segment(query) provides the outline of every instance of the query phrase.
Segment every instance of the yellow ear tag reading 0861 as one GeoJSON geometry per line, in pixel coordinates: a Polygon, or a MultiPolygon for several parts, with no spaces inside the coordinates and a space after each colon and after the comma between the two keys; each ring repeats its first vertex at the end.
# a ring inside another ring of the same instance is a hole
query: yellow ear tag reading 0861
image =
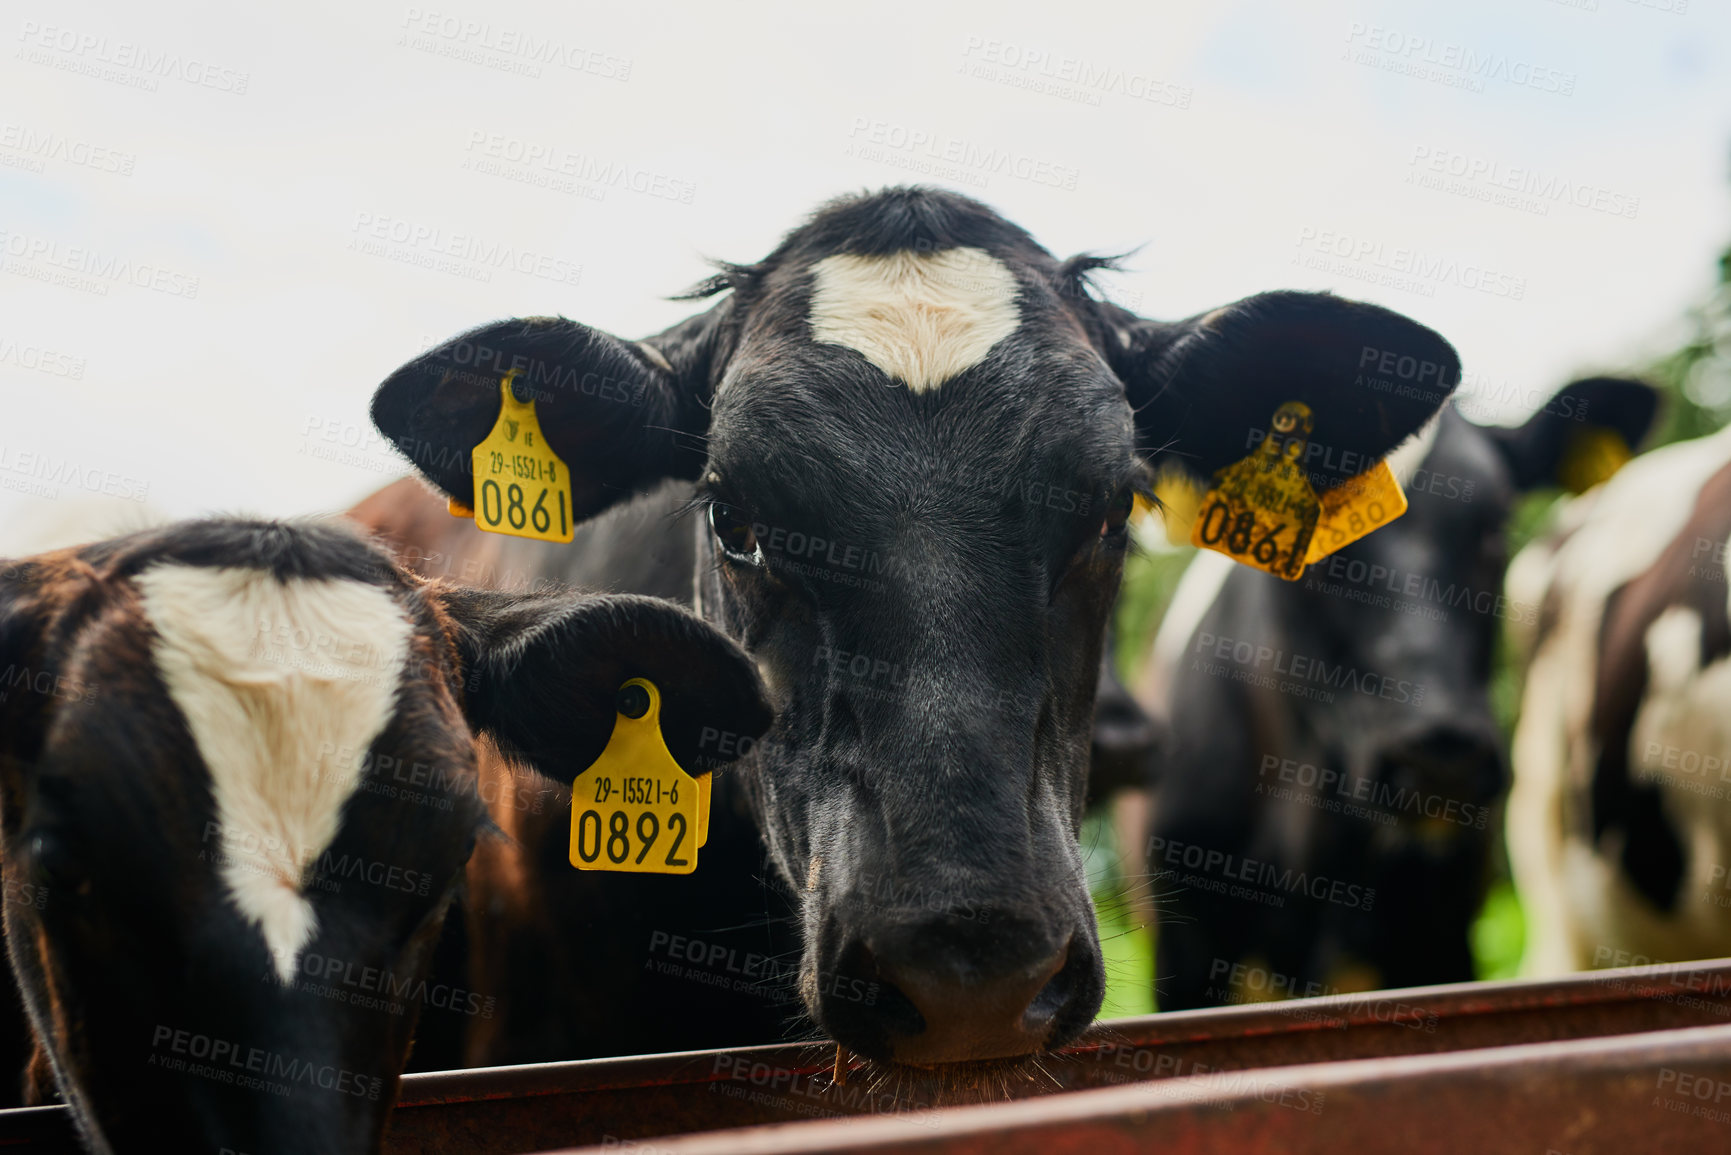
{"type": "Polygon", "coordinates": [[[574,780],[569,860],[578,870],[674,874],[689,874],[696,868],[698,848],[707,840],[710,775],[693,778],[678,765],[667,748],[659,727],[659,690],[648,680],[635,677],[622,685],[614,729],[601,756],[574,780]]]}
{"type": "Polygon", "coordinates": [[[1557,469],[1557,481],[1570,492],[1578,495],[1608,479],[1635,456],[1626,440],[1617,430],[1596,426],[1588,426],[1572,431],[1557,469]]]}
{"type": "Polygon", "coordinates": [[[1202,497],[1191,533],[1191,544],[1226,554],[1237,561],[1290,581],[1300,578],[1323,506],[1300,465],[1313,423],[1310,408],[1299,402],[1286,402],[1274,414],[1269,433],[1248,457],[1215,473],[1211,489],[1202,497]]]}
{"type": "Polygon", "coordinates": [[[478,528],[486,531],[553,542],[571,542],[574,529],[570,477],[565,464],[545,442],[536,414],[534,398],[518,400],[512,372],[501,380],[501,409],[491,433],[472,451],[474,490],[470,508],[452,500],[447,507],[455,516],[473,516],[478,528]]]}
{"type": "Polygon", "coordinates": [[[1288,401],[1275,412],[1270,433],[1247,458],[1216,473],[1210,492],[1203,496],[1190,535],[1191,544],[1221,552],[1242,563],[1291,581],[1300,579],[1305,566],[1326,557],[1403,515],[1408,501],[1386,460],[1318,497],[1301,466],[1314,420],[1307,405],[1288,401]]]}

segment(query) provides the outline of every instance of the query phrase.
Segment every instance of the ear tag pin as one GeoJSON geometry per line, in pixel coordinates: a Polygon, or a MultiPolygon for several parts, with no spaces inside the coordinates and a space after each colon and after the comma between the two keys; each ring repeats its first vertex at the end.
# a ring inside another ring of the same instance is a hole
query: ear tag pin
{"type": "Polygon", "coordinates": [[[1249,456],[1215,474],[1211,488],[1200,500],[1190,534],[1190,544],[1220,552],[1239,562],[1291,581],[1301,578],[1305,565],[1318,561],[1403,514],[1408,504],[1391,469],[1384,461],[1318,497],[1302,466],[1314,422],[1311,410],[1301,402],[1288,401],[1273,414],[1270,432],[1249,456]]]}
{"type": "Polygon", "coordinates": [[[571,542],[574,529],[570,476],[565,464],[546,442],[536,414],[534,394],[526,385],[517,383],[515,370],[500,380],[501,406],[492,431],[471,452],[473,492],[469,506],[453,498],[448,501],[448,510],[455,516],[473,517],[478,528],[485,531],[553,542],[571,542]]]}
{"type": "Polygon", "coordinates": [[[694,778],[679,767],[666,746],[659,727],[660,691],[647,679],[633,678],[619,688],[614,729],[600,757],[574,779],[569,860],[578,870],[673,874],[690,874],[696,867],[698,848],[706,842],[710,793],[710,774],[694,778]]]}

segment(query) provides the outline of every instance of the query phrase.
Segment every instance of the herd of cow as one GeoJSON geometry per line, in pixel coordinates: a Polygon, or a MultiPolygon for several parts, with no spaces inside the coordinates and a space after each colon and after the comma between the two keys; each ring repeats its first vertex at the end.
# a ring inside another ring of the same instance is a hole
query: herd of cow
{"type": "Polygon", "coordinates": [[[407,363],[377,389],[373,420],[418,470],[335,520],[198,520],[5,563],[0,576],[0,784],[5,940],[20,997],[4,999],[25,1102],[66,1101],[90,1150],[375,1151],[402,1071],[825,1037],[865,1060],[922,1067],[1016,1061],[1072,1041],[1097,1015],[1106,984],[1079,833],[1089,805],[1115,805],[1135,873],[1151,880],[1161,1007],[1471,979],[1470,932],[1505,824],[1537,969],[1731,954],[1730,662],[1731,432],[1645,454],[1568,506],[1560,528],[1509,565],[1503,530],[1513,500],[1648,432],[1657,396],[1642,383],[1599,377],[1568,385],[1518,428],[1476,426],[1448,404],[1461,365],[1444,338],[1395,312],[1318,293],[1268,292],[1178,323],[1147,320],[1101,300],[1087,285],[1097,258],[1058,259],[982,204],[931,189],[895,189],[828,204],[755,265],[729,266],[691,295],[716,302],[668,331],[634,342],[561,318],[516,319],[475,329],[407,363]],[[1248,455],[1291,401],[1314,414],[1303,468],[1325,494],[1385,457],[1409,495],[1406,515],[1283,581],[1205,550],[1185,573],[1134,695],[1113,677],[1106,644],[1138,495],[1173,473],[1201,483],[1248,455]],[[701,865],[688,876],[580,871],[570,867],[571,780],[608,745],[621,684],[637,676],[658,686],[667,748],[687,771],[717,771],[701,865]],[[446,508],[475,501],[470,453],[493,429],[507,378],[533,400],[546,444],[567,464],[575,539],[569,545],[484,533],[446,508]],[[1525,697],[1511,764],[1489,706],[1493,655],[1504,625],[1527,653],[1525,697]]]}

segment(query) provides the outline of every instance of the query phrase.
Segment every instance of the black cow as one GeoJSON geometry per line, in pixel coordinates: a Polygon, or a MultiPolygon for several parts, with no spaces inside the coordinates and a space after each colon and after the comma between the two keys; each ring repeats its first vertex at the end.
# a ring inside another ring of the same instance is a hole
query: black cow
{"type": "Polygon", "coordinates": [[[7,946],[39,1047],[91,1151],[362,1152],[377,1149],[422,1005],[449,1007],[454,992],[428,985],[429,966],[453,888],[487,820],[476,780],[475,732],[511,749],[520,760],[567,779],[599,754],[612,730],[621,683],[643,675],[663,689],[662,726],[673,754],[694,765],[705,727],[762,733],[770,716],[755,669],[737,646],[678,607],[642,597],[516,596],[425,582],[400,570],[380,548],[335,525],[220,520],[185,523],[0,566],[0,796],[7,946]]]}
{"type": "MultiPolygon", "coordinates": [[[[575,515],[589,518],[655,486],[693,510],[681,551],[701,614],[744,644],[766,677],[780,720],[735,777],[797,911],[801,999],[824,1032],[865,1057],[917,1064],[1024,1055],[1071,1040],[1094,1017],[1103,993],[1101,959],[1077,835],[1087,789],[1091,725],[1104,630],[1120,581],[1132,499],[1150,467],[1169,462],[1203,476],[1242,457],[1245,435],[1289,399],[1310,405],[1322,435],[1373,461],[1424,424],[1459,377],[1456,355],[1437,334],[1386,310],[1316,294],[1267,293],[1176,323],[1145,320],[1099,300],[1086,288],[1094,257],[1060,261],[987,207],[953,194],[918,187],[844,198],[823,208],[758,264],[729,267],[693,294],[722,300],[665,332],[635,343],[559,317],[490,323],[442,345],[393,373],[374,398],[374,421],[442,492],[473,505],[470,453],[495,423],[504,375],[538,398],[540,427],[572,472],[575,515]],[[1364,348],[1395,349],[1432,369],[1428,396],[1360,389],[1353,381],[1364,348]]],[[[395,503],[362,510],[369,522],[410,541],[424,511],[395,503]]],[[[552,1000],[522,1012],[555,1034],[574,1046],[581,1032],[552,1000]]],[[[567,868],[538,882],[576,897],[628,881],[575,878],[567,868]]],[[[631,1006],[642,959],[601,976],[631,1006]]],[[[613,564],[642,574],[634,545],[615,532],[613,564]]],[[[532,1000],[553,984],[516,984],[532,1000]]],[[[641,548],[674,557],[659,535],[641,548]]]]}
{"type": "Polygon", "coordinates": [[[1519,428],[1480,427],[1451,409],[1389,459],[1411,502],[1405,516],[1311,567],[1291,585],[1204,552],[1187,572],[1159,634],[1143,700],[1170,729],[1154,780],[1147,862],[1159,894],[1156,987],[1162,1008],[1181,1008],[1262,998],[1471,980],[1470,926],[1483,898],[1508,768],[1487,693],[1500,622],[1537,617],[1537,606],[1510,602],[1502,596],[1505,520],[1516,497],[1577,466],[1606,429],[1637,445],[1652,420],[1657,394],[1639,382],[1597,377],[1569,385],[1519,428]]]}

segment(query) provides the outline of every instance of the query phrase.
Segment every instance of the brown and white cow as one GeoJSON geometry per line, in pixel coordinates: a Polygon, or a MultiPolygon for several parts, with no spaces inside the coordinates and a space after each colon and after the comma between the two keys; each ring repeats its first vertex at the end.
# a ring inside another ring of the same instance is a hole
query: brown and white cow
{"type": "Polygon", "coordinates": [[[1725,550],[1731,535],[1731,430],[1652,451],[1567,508],[1555,532],[1524,550],[1509,568],[1508,595],[1541,606],[1532,634],[1520,720],[1513,745],[1514,783],[1508,810],[1508,847],[1528,924],[1525,969],[1540,975],[1599,966],[1731,955],[1731,624],[1725,550]]]}
{"type": "MultiPolygon", "coordinates": [[[[1166,464],[1204,478],[1245,456],[1246,435],[1291,400],[1315,412],[1314,440],[1335,450],[1318,485],[1335,486],[1410,436],[1446,399],[1459,377],[1458,357],[1439,335],[1390,311],[1321,294],[1273,291],[1174,322],[1143,319],[1097,298],[1086,281],[1098,258],[1058,259],[987,206],[941,190],[902,187],[829,203],[752,266],[731,266],[694,294],[717,302],[667,331],[634,342],[562,317],[503,320],[455,337],[397,369],[374,396],[373,420],[444,495],[475,505],[470,455],[498,418],[502,378],[536,397],[542,433],[570,469],[575,516],[600,519],[576,546],[498,546],[507,570],[613,588],[677,588],[753,655],[777,702],[777,727],[718,784],[707,855],[738,887],[717,899],[701,861],[697,880],[573,875],[562,863],[557,818],[524,819],[525,851],[502,875],[535,877],[550,910],[606,910],[639,920],[605,958],[585,949],[573,922],[512,909],[510,891],[485,879],[470,898],[483,916],[515,920],[525,942],[491,974],[511,974],[514,1022],[473,1062],[551,1058],[630,1037],[651,1022],[688,1041],[706,1022],[710,987],[678,979],[663,987],[655,945],[690,917],[718,930],[786,918],[792,973],[809,1017],[828,1035],[869,1058],[922,1065],[1023,1056],[1072,1040],[1098,1012],[1103,964],[1077,835],[1086,799],[1102,641],[1121,578],[1133,494],[1166,464]],[[1421,367],[1423,389],[1379,390],[1361,383],[1367,350],[1421,367]],[[605,1025],[577,1006],[577,990],[619,991],[605,1025]],[[755,882],[765,844],[779,885],[755,882]]],[[[422,543],[436,503],[398,488],[356,513],[406,546],[422,543]]]]}
{"type": "Polygon", "coordinates": [[[622,682],[643,675],[663,689],[662,729],[675,756],[692,766],[704,727],[760,734],[771,718],[756,671],[738,647],[679,607],[644,597],[504,594],[421,581],[342,524],[207,519],[0,564],[0,801],[7,947],[39,1048],[91,1151],[366,1152],[377,1148],[423,1004],[439,1002],[426,981],[452,891],[477,840],[491,831],[476,780],[477,733],[567,783],[607,743],[622,682]]]}

